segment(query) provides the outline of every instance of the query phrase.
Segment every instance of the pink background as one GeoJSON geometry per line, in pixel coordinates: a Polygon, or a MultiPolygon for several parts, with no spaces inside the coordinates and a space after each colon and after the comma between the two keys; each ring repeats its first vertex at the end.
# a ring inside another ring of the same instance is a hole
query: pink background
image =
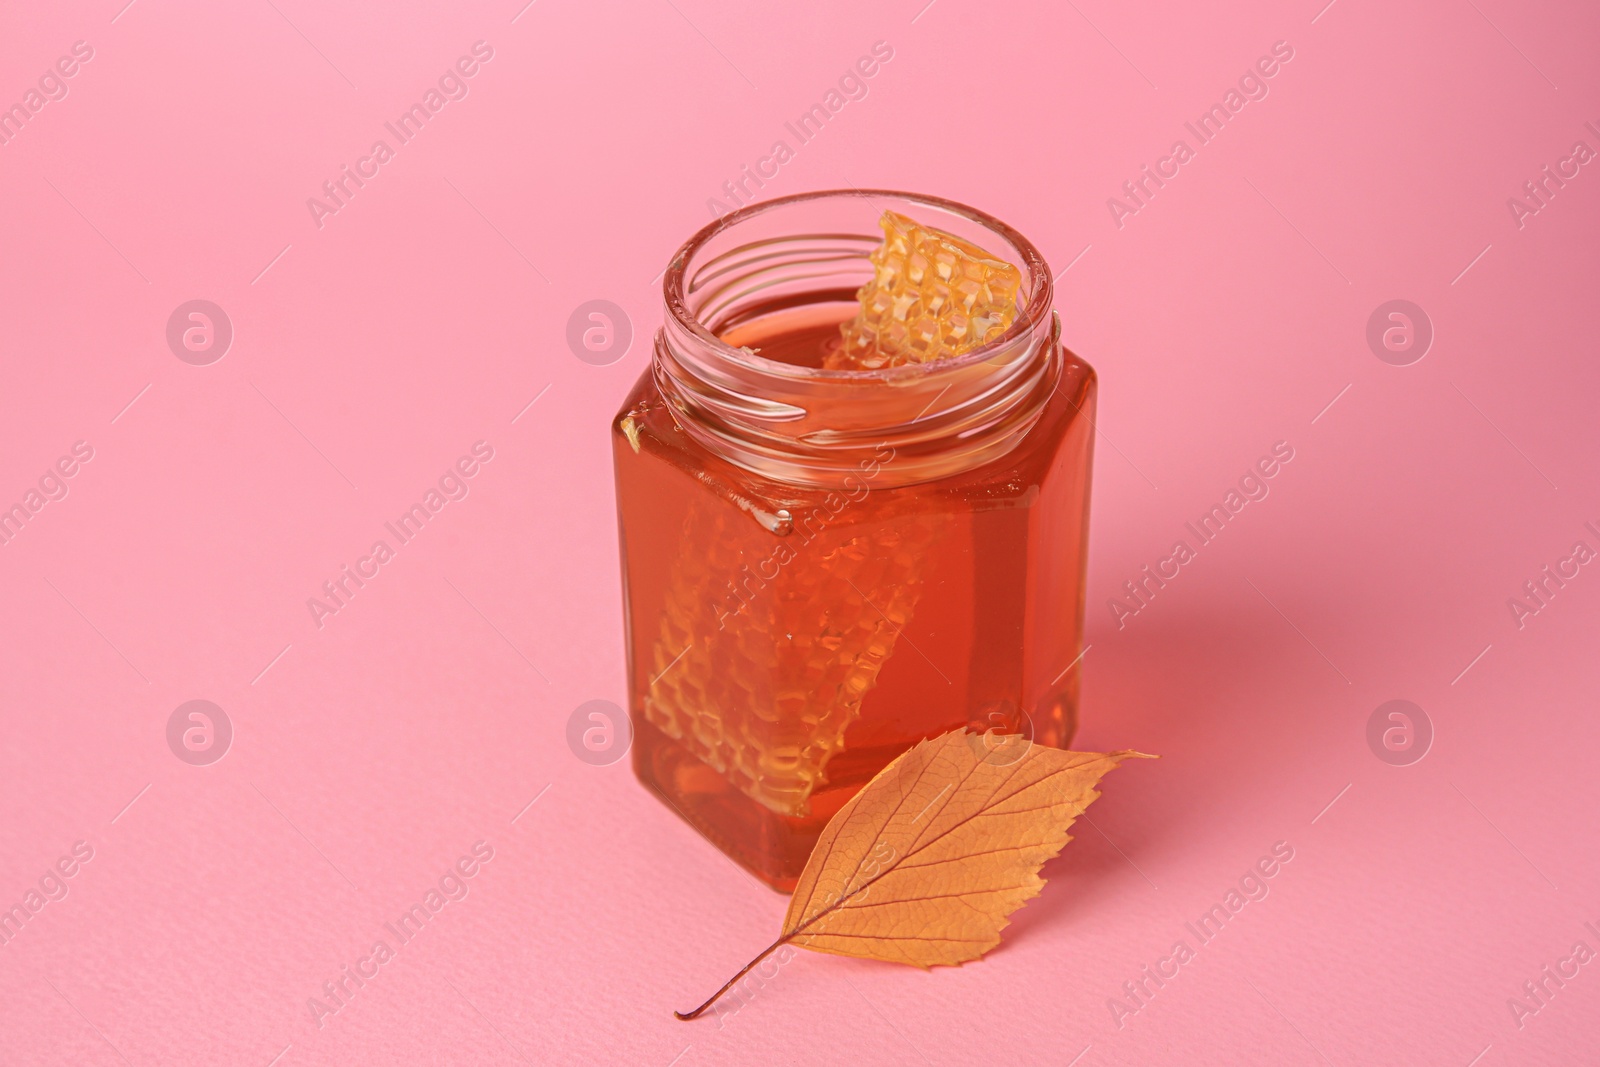
{"type": "Polygon", "coordinates": [[[1495,0],[1201,5],[1034,4],[1005,15],[969,0],[763,5],[684,1],[325,5],[299,0],[75,0],[0,13],[0,105],[18,101],[80,39],[94,55],[0,152],[0,503],[9,508],[81,439],[95,454],[1,551],[0,908],[16,905],[78,840],[94,855],[0,952],[0,1059],[12,1064],[480,1064],[1578,1064],[1600,1042],[1600,963],[1519,1020],[1506,1003],[1600,925],[1596,695],[1600,567],[1586,566],[1519,629],[1506,601],[1600,524],[1596,272],[1600,176],[1588,165],[1520,228],[1506,202],[1600,123],[1599,14],[1588,4],[1495,0]],[[587,766],[564,740],[573,708],[625,693],[607,420],[647,361],[665,260],[710,214],[706,205],[880,39],[895,56],[767,186],[770,196],[847,185],[909,188],[969,202],[1018,226],[1051,258],[1067,340],[1102,374],[1080,748],[1138,747],[1166,758],[1120,770],[1033,902],[987,961],[933,973],[801,953],[733,1015],[675,1022],[775,935],[784,908],[633,782],[627,762],[587,766]],[[1106,603],[1279,440],[1295,457],[1219,537],[1120,630],[1106,603]],[[320,629],[305,604],[480,439],[495,455],[433,522],[320,629]],[[1280,40],[1295,53],[1229,126],[1120,229],[1105,204],[1280,40]],[[320,230],[305,204],[480,39],[494,58],[320,230]],[[480,840],[494,855],[416,938],[319,1028],[307,1005],[480,840]],[[1279,841],[1295,854],[1254,901],[1121,1028],[1109,1005],[1279,841]],[[637,336],[619,363],[581,363],[564,342],[572,309],[599,297],[625,307],[637,336]],[[1395,297],[1425,308],[1437,337],[1420,363],[1388,366],[1366,344],[1367,316],[1395,297]],[[168,315],[194,297],[225,308],[236,337],[220,362],[194,367],[166,347],[168,315]],[[167,718],[191,698],[219,704],[236,732],[225,759],[190,767],[167,748],[167,718]],[[1368,717],[1396,697],[1419,704],[1437,735],[1421,762],[1391,767],[1368,749],[1368,717]]]}

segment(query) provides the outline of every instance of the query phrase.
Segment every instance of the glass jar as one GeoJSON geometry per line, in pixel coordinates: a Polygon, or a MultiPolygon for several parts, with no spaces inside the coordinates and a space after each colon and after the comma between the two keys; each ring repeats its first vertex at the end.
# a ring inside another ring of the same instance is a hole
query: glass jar
{"type": "Polygon", "coordinates": [[[1064,748],[1075,729],[1096,376],[1061,343],[1050,271],[1036,247],[1004,223],[958,203],[901,192],[815,192],[754,204],[707,225],[677,252],[664,276],[665,317],[652,359],[613,423],[635,769],[640,780],[718,847],[775,889],[791,890],[827,820],[872,776],[917,741],[969,723],[1064,748]],[[952,233],[1019,267],[1018,317],[1003,336],[962,356],[877,370],[824,370],[820,356],[855,310],[885,209],[952,233]]]}

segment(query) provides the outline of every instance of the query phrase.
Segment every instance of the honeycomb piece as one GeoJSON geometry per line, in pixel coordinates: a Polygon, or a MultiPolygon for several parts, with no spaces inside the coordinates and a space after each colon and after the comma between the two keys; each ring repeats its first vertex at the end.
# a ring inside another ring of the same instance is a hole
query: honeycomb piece
{"type": "Polygon", "coordinates": [[[925,557],[942,524],[924,515],[883,516],[861,525],[843,522],[779,539],[754,522],[708,495],[695,498],[680,530],[678,559],[666,596],[643,705],[644,717],[756,801],[785,816],[807,816],[811,793],[826,781],[825,769],[897,643],[921,593],[925,557]],[[779,542],[793,554],[774,555],[779,542]]]}
{"type": "Polygon", "coordinates": [[[824,358],[825,369],[862,370],[933,361],[967,352],[1001,335],[1015,320],[1021,273],[1016,267],[955,236],[886,210],[879,223],[885,234],[883,243],[870,254],[875,278],[858,292],[860,308],[854,317],[841,325],[842,345],[824,358]]]}

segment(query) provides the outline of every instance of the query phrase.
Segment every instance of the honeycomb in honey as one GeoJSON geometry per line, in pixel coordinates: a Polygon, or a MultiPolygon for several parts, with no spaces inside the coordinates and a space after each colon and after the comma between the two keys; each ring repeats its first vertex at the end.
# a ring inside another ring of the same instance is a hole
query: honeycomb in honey
{"type": "Polygon", "coordinates": [[[680,532],[678,569],[669,585],[643,703],[644,717],[756,801],[783,815],[806,816],[810,794],[826,780],[824,770],[896,645],[920,595],[927,551],[941,524],[924,516],[884,516],[862,523],[837,522],[808,535],[797,529],[781,543],[793,553],[773,554],[779,539],[746,515],[704,494],[690,508],[680,532]]]}

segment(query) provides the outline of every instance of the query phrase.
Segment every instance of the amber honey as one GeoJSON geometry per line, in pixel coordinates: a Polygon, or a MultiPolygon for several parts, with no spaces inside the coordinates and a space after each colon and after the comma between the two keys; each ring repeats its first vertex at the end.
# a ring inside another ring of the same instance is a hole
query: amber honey
{"type": "Polygon", "coordinates": [[[667,317],[652,362],[612,424],[624,576],[634,767],[639,778],[712,842],[774,888],[791,889],[827,819],[876,772],[914,742],[964,724],[1004,727],[1046,745],[1066,746],[1075,727],[1095,373],[1062,346],[1050,305],[1049,270],[1029,243],[996,221],[948,202],[883,193],[900,210],[963,226],[979,248],[1002,242],[1021,268],[1017,321],[994,343],[944,361],[860,371],[837,371],[860,285],[871,280],[872,226],[882,210],[839,193],[760,204],[696,236],[667,271],[667,317]]]}

